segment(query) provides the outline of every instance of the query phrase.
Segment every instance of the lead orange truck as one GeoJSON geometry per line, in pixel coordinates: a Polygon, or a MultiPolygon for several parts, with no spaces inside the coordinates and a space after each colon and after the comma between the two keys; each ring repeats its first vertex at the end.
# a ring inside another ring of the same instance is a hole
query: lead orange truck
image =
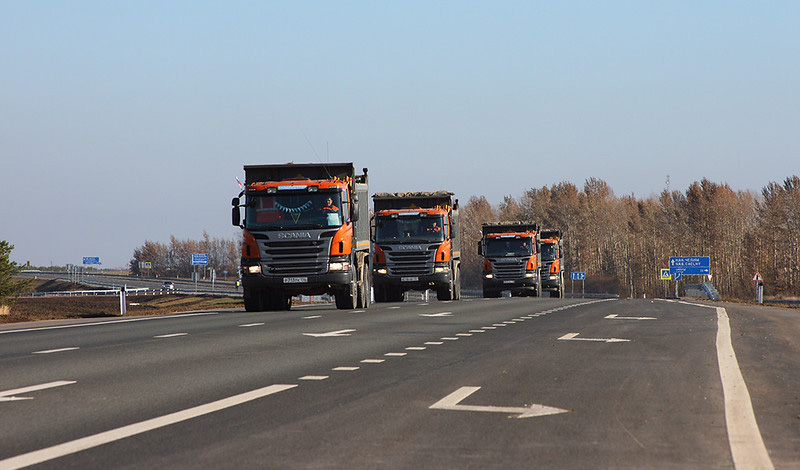
{"type": "Polygon", "coordinates": [[[379,193],[373,195],[374,214],[373,219],[374,230],[373,243],[373,283],[376,302],[403,301],[405,291],[434,289],[439,300],[457,300],[461,298],[460,279],[460,234],[458,201],[453,199],[454,193],[446,191],[429,192],[379,193]]]}
{"type": "Polygon", "coordinates": [[[482,280],[484,298],[500,297],[503,291],[509,291],[512,296],[533,296],[540,297],[542,290],[542,280],[540,274],[541,259],[539,251],[539,226],[534,223],[515,223],[495,223],[482,225],[482,237],[478,245],[478,253],[483,257],[482,280]]]}
{"type": "Polygon", "coordinates": [[[290,310],[293,296],[300,294],[310,295],[327,294],[334,295],[336,306],[341,309],[366,308],[370,304],[368,179],[366,167],[358,176],[352,163],[319,163],[297,164],[244,165],[245,178],[244,189],[233,201],[232,223],[244,229],[241,263],[244,306],[247,311],[276,310],[290,310]],[[244,207],[244,219],[240,217],[244,207]]]}

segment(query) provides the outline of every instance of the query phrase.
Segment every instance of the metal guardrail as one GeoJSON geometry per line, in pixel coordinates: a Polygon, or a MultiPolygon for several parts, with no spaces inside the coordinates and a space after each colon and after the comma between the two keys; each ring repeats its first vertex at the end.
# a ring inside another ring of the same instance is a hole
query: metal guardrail
{"type": "MultiPolygon", "coordinates": [[[[70,291],[33,292],[20,295],[20,297],[62,297],[85,296],[102,296],[113,295],[118,296],[121,289],[105,289],[101,290],[92,290],[70,291]]],[[[125,288],[126,293],[137,293],[150,291],[150,289],[144,288],[125,288]]]]}

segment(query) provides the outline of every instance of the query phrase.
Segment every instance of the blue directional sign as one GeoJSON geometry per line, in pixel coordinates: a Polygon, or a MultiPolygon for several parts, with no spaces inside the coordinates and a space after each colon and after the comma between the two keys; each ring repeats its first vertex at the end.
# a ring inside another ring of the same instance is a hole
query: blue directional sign
{"type": "Polygon", "coordinates": [[[99,257],[83,257],[83,263],[84,265],[89,264],[100,264],[100,262],[99,257]]]}
{"type": "Polygon", "coordinates": [[[209,263],[208,253],[192,253],[191,256],[191,265],[208,265],[209,263]]]}
{"type": "Polygon", "coordinates": [[[585,280],[586,274],[585,272],[571,272],[571,280],[585,280]]]}
{"type": "Polygon", "coordinates": [[[710,274],[710,257],[704,256],[691,256],[687,257],[670,257],[669,265],[670,273],[674,274],[689,275],[703,275],[710,274]]]}

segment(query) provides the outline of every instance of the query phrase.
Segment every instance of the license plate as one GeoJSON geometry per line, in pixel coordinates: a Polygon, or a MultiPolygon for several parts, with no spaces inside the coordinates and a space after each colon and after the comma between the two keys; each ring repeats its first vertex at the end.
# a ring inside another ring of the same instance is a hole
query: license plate
{"type": "Polygon", "coordinates": [[[415,277],[401,277],[401,282],[414,282],[419,281],[419,277],[413,276],[415,277]]]}
{"type": "Polygon", "coordinates": [[[504,284],[512,284],[515,282],[512,280],[506,280],[505,279],[504,284]]]}
{"type": "Polygon", "coordinates": [[[292,283],[307,283],[309,278],[305,277],[286,277],[282,279],[285,284],[292,283]]]}

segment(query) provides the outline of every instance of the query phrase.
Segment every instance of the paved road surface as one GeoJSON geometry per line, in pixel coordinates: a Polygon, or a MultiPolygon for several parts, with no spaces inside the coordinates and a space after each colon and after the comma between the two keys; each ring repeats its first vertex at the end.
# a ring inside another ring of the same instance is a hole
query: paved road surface
{"type": "Polygon", "coordinates": [[[342,311],[323,306],[296,308],[289,312],[249,313],[240,310],[163,316],[0,326],[0,469],[26,467],[62,469],[125,468],[402,468],[544,468],[685,469],[800,468],[800,353],[798,310],[668,301],[503,298],[448,302],[377,304],[368,310],[342,311]],[[735,358],[720,347],[720,325],[730,324],[735,358]],[[728,403],[744,389],[745,402],[728,403]],[[737,387],[736,372],[748,386],[737,387]]]}

